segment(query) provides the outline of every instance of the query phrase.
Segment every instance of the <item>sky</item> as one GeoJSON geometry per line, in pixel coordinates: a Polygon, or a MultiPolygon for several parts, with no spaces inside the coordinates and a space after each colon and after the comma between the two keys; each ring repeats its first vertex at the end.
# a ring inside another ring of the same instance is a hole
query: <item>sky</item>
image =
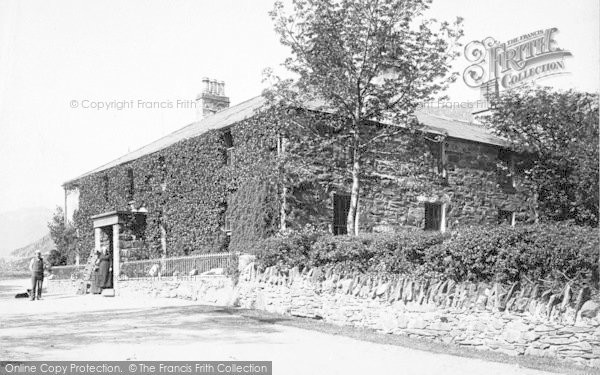
{"type": "MultiPolygon", "coordinates": [[[[64,195],[61,184],[196,120],[195,109],[189,104],[201,90],[202,77],[208,77],[226,81],[225,91],[233,105],[259,94],[263,88],[262,73],[266,67],[276,68],[288,55],[274,31],[268,14],[273,0],[169,1],[87,1],[78,0],[36,1],[0,0],[0,159],[0,213],[28,207],[53,207],[63,204],[64,195]],[[97,108],[102,103],[112,104],[113,108],[97,108]],[[126,102],[133,104],[120,110],[115,109],[126,102]]],[[[596,0],[580,0],[569,2],[562,0],[434,0],[428,15],[444,20],[454,20],[457,15],[464,18],[465,43],[491,36],[500,41],[505,41],[536,30],[557,27],[559,31],[555,38],[560,47],[571,51],[574,56],[566,60],[566,69],[571,74],[544,79],[544,84],[563,89],[599,91],[599,26],[600,2],[596,0]]],[[[452,102],[479,100],[478,90],[467,87],[460,78],[446,91],[452,102]]],[[[468,64],[462,56],[454,64],[455,71],[462,72],[468,64]]]]}

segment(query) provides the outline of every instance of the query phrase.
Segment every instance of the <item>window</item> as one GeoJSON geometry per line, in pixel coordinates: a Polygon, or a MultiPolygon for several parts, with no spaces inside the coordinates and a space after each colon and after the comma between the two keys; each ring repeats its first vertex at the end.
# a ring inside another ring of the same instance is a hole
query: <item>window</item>
{"type": "Polygon", "coordinates": [[[500,209],[498,213],[498,223],[501,224],[508,224],[512,226],[516,225],[515,224],[515,212],[507,210],[500,209]]]}
{"type": "Polygon", "coordinates": [[[109,202],[109,177],[105,175],[104,177],[103,175],[103,189],[104,197],[105,201],[109,202]]]}
{"type": "Polygon", "coordinates": [[[159,156],[158,159],[158,165],[160,172],[160,178],[161,186],[166,183],[167,173],[167,169],[166,160],[164,156],[159,156]]]}
{"type": "Polygon", "coordinates": [[[498,183],[501,188],[506,192],[510,192],[514,191],[516,185],[515,184],[514,173],[515,175],[514,155],[511,151],[504,149],[500,149],[498,152],[498,158],[500,162],[498,170],[498,183]]]}
{"type": "Polygon", "coordinates": [[[230,130],[227,130],[223,132],[223,140],[226,148],[229,148],[234,147],[233,142],[233,138],[230,130]]]}
{"type": "Polygon", "coordinates": [[[232,165],[233,163],[233,159],[234,155],[233,150],[234,152],[234,148],[233,147],[231,148],[226,149],[226,164],[228,165],[232,165]]]}
{"type": "Polygon", "coordinates": [[[333,194],[333,235],[342,235],[347,234],[347,219],[350,206],[350,195],[333,194]]]}
{"type": "Polygon", "coordinates": [[[445,141],[439,142],[439,150],[438,169],[438,173],[441,179],[441,183],[444,185],[448,185],[448,162],[446,148],[447,150],[447,145],[445,141]]]}
{"type": "Polygon", "coordinates": [[[232,223],[230,213],[228,209],[229,206],[228,201],[221,203],[223,215],[223,225],[222,230],[229,236],[231,235],[232,229],[232,223]]]}
{"type": "Polygon", "coordinates": [[[448,185],[448,154],[447,150],[448,144],[444,139],[437,138],[434,140],[430,140],[429,145],[432,154],[434,158],[435,162],[434,168],[437,175],[438,181],[443,185],[448,185]]]}
{"type": "Polygon", "coordinates": [[[460,163],[461,155],[459,152],[453,151],[446,151],[447,159],[447,169],[449,172],[454,171],[459,163],[460,163]]]}
{"type": "Polygon", "coordinates": [[[227,130],[223,132],[223,140],[226,150],[225,159],[226,157],[226,165],[231,165],[233,162],[233,153],[234,147],[233,138],[230,130],[227,130]]]}
{"type": "Polygon", "coordinates": [[[132,168],[128,168],[127,170],[128,182],[129,182],[128,187],[128,198],[130,202],[134,199],[135,187],[134,173],[132,168]]]}
{"type": "Polygon", "coordinates": [[[444,232],[446,228],[445,204],[441,203],[433,203],[425,202],[425,225],[424,229],[427,230],[441,231],[444,232]]]}
{"type": "Polygon", "coordinates": [[[223,231],[230,235],[232,230],[231,219],[226,215],[224,222],[223,231]]]}

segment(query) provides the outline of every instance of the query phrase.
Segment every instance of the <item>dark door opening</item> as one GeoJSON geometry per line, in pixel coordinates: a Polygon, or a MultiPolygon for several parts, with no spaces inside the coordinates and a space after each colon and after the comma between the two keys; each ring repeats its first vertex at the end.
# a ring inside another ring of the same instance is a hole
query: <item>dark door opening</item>
{"type": "Polygon", "coordinates": [[[350,195],[343,195],[333,194],[333,235],[342,235],[347,234],[347,219],[350,206],[350,195]]]}
{"type": "Polygon", "coordinates": [[[425,230],[433,230],[437,231],[441,230],[442,218],[442,204],[436,203],[425,203],[425,230]]]}

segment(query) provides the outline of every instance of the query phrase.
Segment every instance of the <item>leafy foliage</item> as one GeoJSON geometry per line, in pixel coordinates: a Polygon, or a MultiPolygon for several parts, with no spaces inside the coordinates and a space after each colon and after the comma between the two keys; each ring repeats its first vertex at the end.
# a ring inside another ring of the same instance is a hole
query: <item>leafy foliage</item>
{"type": "Polygon", "coordinates": [[[279,215],[280,178],[276,153],[279,116],[276,111],[261,111],[228,129],[207,132],[199,136],[179,142],[152,154],[147,155],[128,163],[86,176],[70,183],[69,188],[78,188],[80,192],[80,205],[74,216],[74,225],[80,236],[77,242],[82,249],[81,254],[84,258],[94,246],[94,233],[90,216],[109,211],[130,209],[129,202],[135,202],[135,208],[145,208],[147,212],[145,231],[142,236],[147,248],[143,258],[157,258],[163,255],[161,243],[161,227],[165,228],[167,241],[167,256],[174,256],[198,253],[231,251],[244,251],[251,242],[271,236],[278,227],[279,215]],[[227,154],[223,135],[223,131],[231,131],[234,141],[233,151],[227,154]],[[231,238],[224,231],[226,218],[230,218],[233,231],[231,238]]]}
{"type": "Polygon", "coordinates": [[[504,282],[514,282],[524,277],[534,281],[544,280],[549,281],[571,281],[594,284],[598,282],[598,250],[600,246],[597,230],[566,224],[540,224],[540,225],[512,227],[506,226],[488,227],[490,228],[472,227],[462,228],[454,234],[450,240],[431,248],[425,259],[428,271],[459,280],[496,280],[504,282]]]}
{"type": "Polygon", "coordinates": [[[48,224],[50,235],[56,247],[56,250],[51,250],[50,255],[51,259],[47,260],[53,265],[66,264],[67,261],[72,262],[74,261],[77,254],[77,245],[76,230],[74,227],[65,225],[64,211],[61,207],[57,207],[50,222],[48,224]]]}
{"type": "Polygon", "coordinates": [[[48,263],[52,266],[57,266],[66,265],[67,263],[67,257],[59,252],[58,250],[54,249],[52,250],[51,250],[49,255],[47,259],[48,263]]]}
{"type": "Polygon", "coordinates": [[[534,156],[522,162],[518,166],[536,187],[541,218],[560,221],[573,220],[578,224],[598,226],[599,202],[599,140],[598,125],[599,119],[598,94],[581,93],[571,90],[563,92],[539,87],[526,87],[506,92],[494,101],[494,113],[486,119],[486,123],[499,135],[509,140],[515,150],[534,156]]]}
{"type": "Polygon", "coordinates": [[[200,249],[204,252],[219,251],[219,242],[224,235],[221,230],[225,198],[225,184],[222,171],[224,163],[223,154],[223,146],[218,132],[208,132],[202,136],[182,141],[156,153],[145,156],[130,163],[119,165],[110,169],[86,176],[71,183],[71,187],[77,187],[80,191],[80,205],[74,216],[74,223],[79,232],[82,258],[87,256],[94,245],[94,233],[91,216],[114,210],[130,210],[129,202],[134,201],[137,209],[142,207],[147,210],[146,227],[142,236],[148,248],[144,258],[154,258],[162,256],[161,239],[161,225],[165,228],[167,235],[167,251],[170,256],[184,255],[200,249]],[[129,180],[133,176],[133,184],[129,180]]]}
{"type": "Polygon", "coordinates": [[[407,229],[397,233],[387,233],[353,236],[333,236],[309,230],[300,231],[267,239],[255,245],[254,250],[260,267],[276,266],[283,268],[332,266],[340,272],[397,273],[412,275],[417,277],[448,278],[458,281],[487,281],[513,282],[525,279],[536,282],[557,283],[571,282],[575,285],[598,285],[598,263],[597,250],[600,244],[597,232],[590,228],[564,224],[542,224],[516,227],[504,226],[481,226],[460,228],[450,234],[407,229]]]}
{"type": "Polygon", "coordinates": [[[256,241],[273,235],[279,228],[280,203],[282,199],[282,180],[280,162],[277,157],[277,144],[281,130],[281,125],[284,121],[284,115],[276,109],[266,109],[262,108],[256,115],[237,124],[230,129],[234,142],[234,149],[230,156],[232,158],[226,171],[227,184],[229,196],[226,203],[227,209],[227,218],[231,225],[232,233],[230,248],[233,251],[244,251],[256,241]]]}
{"type": "Polygon", "coordinates": [[[256,255],[259,260],[259,264],[262,268],[270,266],[277,266],[281,268],[290,268],[296,266],[305,267],[310,263],[309,259],[311,247],[323,232],[316,230],[309,226],[300,231],[293,231],[283,232],[276,236],[270,237],[255,243],[250,251],[256,255]]]}
{"type": "Polygon", "coordinates": [[[453,24],[426,19],[423,14],[430,4],[428,0],[359,0],[294,0],[291,14],[287,13],[282,3],[277,2],[271,14],[283,45],[290,48],[292,55],[283,65],[298,78],[294,82],[274,77],[275,87],[267,96],[290,107],[303,108],[310,103],[314,110],[334,114],[339,120],[330,125],[328,131],[315,133],[325,140],[325,144],[349,156],[343,167],[351,198],[347,221],[350,234],[359,233],[355,221],[365,164],[371,160],[368,150],[378,150],[389,138],[404,132],[413,125],[412,115],[417,106],[439,92],[455,79],[456,74],[449,74],[450,62],[458,55],[453,49],[462,35],[460,18],[453,24]],[[380,125],[374,127],[372,121],[377,121],[380,125]]]}

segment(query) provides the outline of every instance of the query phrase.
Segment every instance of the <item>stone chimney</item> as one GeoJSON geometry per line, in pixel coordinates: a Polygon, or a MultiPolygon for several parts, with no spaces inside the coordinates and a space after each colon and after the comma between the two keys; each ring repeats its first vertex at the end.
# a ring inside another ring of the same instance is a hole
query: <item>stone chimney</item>
{"type": "Polygon", "coordinates": [[[229,98],[225,94],[225,82],[212,79],[206,78],[202,78],[202,92],[197,96],[196,101],[197,119],[200,120],[230,106],[229,98]]]}

